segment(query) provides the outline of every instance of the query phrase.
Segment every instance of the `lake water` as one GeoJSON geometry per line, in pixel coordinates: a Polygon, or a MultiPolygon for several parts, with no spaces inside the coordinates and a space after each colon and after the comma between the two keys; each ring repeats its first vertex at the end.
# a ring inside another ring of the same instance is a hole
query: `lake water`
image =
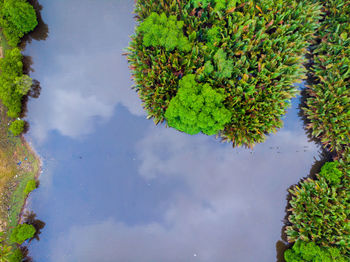
{"type": "Polygon", "coordinates": [[[231,144],[223,144],[214,138],[202,135],[190,136],[162,126],[155,126],[151,120],[147,120],[136,93],[130,88],[132,84],[126,60],[122,55],[135,26],[132,13],[134,0],[39,0],[43,7],[42,16],[50,31],[45,41],[31,41],[24,53],[32,57],[34,71],[31,76],[39,80],[42,88],[40,98],[28,101],[28,118],[31,127],[27,137],[43,159],[43,172],[40,178],[41,185],[30,197],[30,207],[46,225],[40,236],[40,241],[33,240],[29,246],[30,254],[36,262],[254,262],[276,262],[276,244],[281,238],[288,188],[309,174],[312,165],[319,156],[319,148],[313,142],[309,142],[298,114],[299,99],[295,99],[284,120],[286,126],[277,133],[270,136],[265,143],[257,145],[253,150],[232,148],[231,144]]]}

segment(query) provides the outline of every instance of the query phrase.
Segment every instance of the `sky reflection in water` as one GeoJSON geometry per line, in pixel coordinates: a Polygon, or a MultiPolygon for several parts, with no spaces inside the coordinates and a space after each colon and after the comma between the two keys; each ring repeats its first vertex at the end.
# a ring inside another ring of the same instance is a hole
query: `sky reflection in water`
{"type": "Polygon", "coordinates": [[[41,187],[31,196],[31,207],[46,224],[39,242],[35,241],[30,244],[30,252],[35,261],[42,262],[115,262],[188,262],[192,261],[211,262],[267,262],[276,261],[276,243],[280,238],[286,200],[287,188],[308,174],[318,150],[316,145],[308,142],[297,113],[298,98],[293,100],[293,105],[285,119],[285,127],[262,144],[256,146],[254,150],[234,149],[228,144],[222,144],[214,138],[202,135],[190,136],[154,124],[145,118],[136,94],[131,89],[130,75],[125,58],[120,55],[127,45],[134,26],[132,11],[133,1],[89,0],[62,0],[58,1],[40,0],[44,7],[42,15],[50,30],[48,39],[44,42],[32,42],[27,48],[25,53],[33,57],[35,73],[31,74],[41,82],[42,90],[40,98],[29,101],[29,118],[31,125],[29,137],[44,160],[44,171],[41,177],[41,187]]]}

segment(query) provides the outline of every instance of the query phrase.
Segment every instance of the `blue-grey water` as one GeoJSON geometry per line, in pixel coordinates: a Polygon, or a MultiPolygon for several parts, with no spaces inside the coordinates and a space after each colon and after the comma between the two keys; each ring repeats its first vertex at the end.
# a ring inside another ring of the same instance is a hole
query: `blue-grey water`
{"type": "Polygon", "coordinates": [[[294,99],[292,108],[286,114],[284,128],[269,137],[265,143],[257,145],[253,150],[232,148],[230,144],[223,144],[214,138],[202,135],[190,136],[162,126],[155,126],[151,120],[147,120],[136,94],[131,88],[132,83],[125,56],[121,55],[134,29],[133,0],[39,0],[43,7],[42,16],[49,29],[49,35],[46,41],[34,41],[26,47],[25,54],[31,56],[34,62],[32,76],[40,81],[42,88],[40,98],[28,101],[28,116],[30,131],[27,136],[43,160],[43,171],[40,178],[41,186],[30,196],[30,207],[46,225],[40,236],[40,241],[33,240],[29,246],[30,255],[37,262],[267,262],[276,261],[276,243],[281,237],[288,187],[308,175],[319,149],[313,142],[309,142],[298,114],[299,99],[294,99]]]}

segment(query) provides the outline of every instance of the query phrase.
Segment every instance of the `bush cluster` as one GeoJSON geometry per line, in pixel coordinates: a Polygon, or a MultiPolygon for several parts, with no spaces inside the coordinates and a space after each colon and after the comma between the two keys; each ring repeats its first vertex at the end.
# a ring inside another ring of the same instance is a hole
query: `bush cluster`
{"type": "Polygon", "coordinates": [[[11,46],[17,46],[24,34],[29,32],[33,30],[38,24],[36,14],[34,9],[32,5],[25,0],[0,0],[0,25],[6,38],[8,42],[11,46]]]}
{"type": "Polygon", "coordinates": [[[3,104],[7,107],[8,111],[7,112],[8,116],[15,118],[19,116],[22,106],[23,88],[18,80],[22,78],[23,74],[23,66],[22,59],[23,57],[19,48],[14,48],[5,52],[5,57],[0,60],[0,98],[3,104]]]}
{"type": "Polygon", "coordinates": [[[286,226],[286,231],[289,243],[298,240],[309,242],[311,241],[322,247],[336,247],[343,253],[350,255],[350,190],[349,186],[344,184],[342,180],[344,176],[338,168],[338,163],[334,163],[328,163],[323,166],[320,173],[315,180],[309,178],[300,183],[300,186],[296,186],[290,190],[292,197],[290,201],[291,209],[290,207],[291,214],[288,219],[292,226],[286,226]]]}
{"type": "Polygon", "coordinates": [[[36,181],[35,179],[32,179],[28,181],[24,190],[24,193],[27,195],[31,192],[37,188],[36,181]]]}
{"type": "Polygon", "coordinates": [[[24,120],[20,120],[16,119],[18,120],[13,121],[10,125],[9,129],[12,133],[14,136],[18,136],[19,135],[23,132],[25,124],[25,121],[24,120]]]}
{"type": "Polygon", "coordinates": [[[313,136],[321,139],[322,142],[328,149],[337,151],[342,158],[347,159],[346,162],[350,165],[349,153],[350,141],[350,37],[350,5],[348,1],[338,0],[332,0],[328,1],[322,1],[324,8],[324,13],[312,50],[312,59],[313,63],[310,72],[313,84],[308,86],[308,92],[307,107],[303,109],[310,122],[308,126],[312,131],[313,136]]]}
{"type": "MultiPolygon", "coordinates": [[[[304,71],[302,65],[308,44],[317,26],[320,10],[318,5],[305,0],[287,0],[283,1],[263,0],[258,2],[250,0],[172,0],[168,1],[148,0],[137,0],[136,11],[139,25],[128,49],[128,59],[133,75],[136,89],[150,118],[154,118],[155,123],[166,121],[171,126],[185,132],[181,117],[173,118],[176,105],[183,107],[177,95],[181,89],[180,80],[187,76],[195,76],[195,86],[209,87],[215,92],[222,94],[224,98],[216,107],[224,108],[230,112],[230,119],[226,122],[226,113],[223,121],[212,130],[213,121],[209,121],[207,126],[203,126],[199,117],[201,112],[212,111],[204,104],[200,110],[194,109],[193,118],[185,125],[200,126],[199,132],[208,129],[219,135],[226,141],[232,141],[234,146],[241,145],[251,146],[258,142],[264,141],[266,134],[274,132],[282,126],[281,116],[285,113],[291,98],[298,92],[293,84],[303,77],[304,71]]],[[[203,92],[196,95],[202,96],[203,92]]]]}
{"type": "Polygon", "coordinates": [[[319,247],[313,242],[305,242],[298,239],[292,248],[287,250],[284,255],[286,262],[341,262],[345,262],[349,261],[348,258],[342,255],[339,249],[333,247],[331,248],[319,247]]]}
{"type": "Polygon", "coordinates": [[[10,241],[14,243],[21,244],[26,240],[32,238],[34,235],[36,231],[36,230],[33,225],[26,224],[24,223],[25,224],[20,224],[15,227],[12,232],[10,237],[10,241]]]}

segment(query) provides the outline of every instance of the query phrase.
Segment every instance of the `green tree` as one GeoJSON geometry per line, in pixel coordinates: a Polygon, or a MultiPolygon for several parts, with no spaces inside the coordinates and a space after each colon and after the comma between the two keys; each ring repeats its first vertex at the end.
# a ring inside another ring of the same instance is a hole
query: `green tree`
{"type": "Polygon", "coordinates": [[[18,136],[19,135],[23,132],[25,124],[25,121],[23,120],[18,120],[18,119],[14,121],[10,124],[9,130],[13,133],[14,136],[18,136]]]}
{"type": "Polygon", "coordinates": [[[342,255],[339,249],[335,248],[329,248],[321,247],[317,246],[314,242],[306,242],[299,240],[293,245],[293,247],[285,251],[284,255],[286,262],[341,262],[345,262],[349,260],[346,257],[342,255]]]}
{"type": "Polygon", "coordinates": [[[195,75],[191,74],[184,77],[179,83],[179,89],[176,96],[171,100],[168,108],[165,114],[169,126],[192,135],[202,132],[208,135],[212,135],[223,129],[225,124],[230,121],[231,113],[224,107],[223,102],[225,95],[215,90],[208,84],[197,83],[195,79],[195,75]]]}
{"type": "Polygon", "coordinates": [[[27,75],[23,75],[19,77],[16,77],[15,79],[15,83],[14,81],[16,91],[22,95],[26,95],[29,91],[32,85],[33,85],[33,81],[32,78],[27,75]]]}
{"type": "Polygon", "coordinates": [[[35,179],[32,179],[28,181],[24,190],[24,192],[26,195],[33,191],[33,190],[37,188],[36,186],[36,182],[35,179]]]}
{"type": "Polygon", "coordinates": [[[35,11],[32,5],[27,2],[25,1],[27,0],[5,0],[4,2],[3,9],[2,11],[5,18],[6,19],[11,23],[19,30],[24,33],[27,33],[33,30],[37,25],[38,24],[35,11]]]}
{"type": "Polygon", "coordinates": [[[23,255],[22,251],[18,248],[16,248],[11,254],[9,257],[9,258],[8,262],[21,262],[23,259],[23,255]]]}
{"type": "Polygon", "coordinates": [[[142,22],[138,28],[138,32],[144,33],[143,40],[143,44],[147,47],[153,46],[154,47],[164,47],[167,51],[171,51],[176,48],[182,51],[189,51],[191,48],[188,38],[184,36],[182,29],[184,24],[183,21],[177,21],[176,16],[167,17],[165,13],[158,15],[157,13],[153,13],[142,22]]]}
{"type": "Polygon", "coordinates": [[[329,162],[325,163],[321,169],[320,176],[324,177],[329,183],[330,184],[339,184],[341,181],[342,176],[343,178],[343,174],[341,170],[339,168],[338,170],[339,164],[336,160],[335,162],[329,162]]]}
{"type": "Polygon", "coordinates": [[[36,231],[33,225],[26,224],[24,223],[25,224],[20,224],[16,226],[13,230],[11,234],[10,239],[13,243],[22,244],[24,241],[33,237],[36,231]]]}
{"type": "Polygon", "coordinates": [[[22,55],[19,48],[14,48],[5,52],[5,57],[0,60],[0,72],[1,70],[0,79],[0,98],[8,110],[7,112],[8,116],[13,117],[17,117],[21,111],[22,105],[22,98],[21,89],[18,89],[18,80],[22,78],[23,74],[23,70],[22,55]]]}

